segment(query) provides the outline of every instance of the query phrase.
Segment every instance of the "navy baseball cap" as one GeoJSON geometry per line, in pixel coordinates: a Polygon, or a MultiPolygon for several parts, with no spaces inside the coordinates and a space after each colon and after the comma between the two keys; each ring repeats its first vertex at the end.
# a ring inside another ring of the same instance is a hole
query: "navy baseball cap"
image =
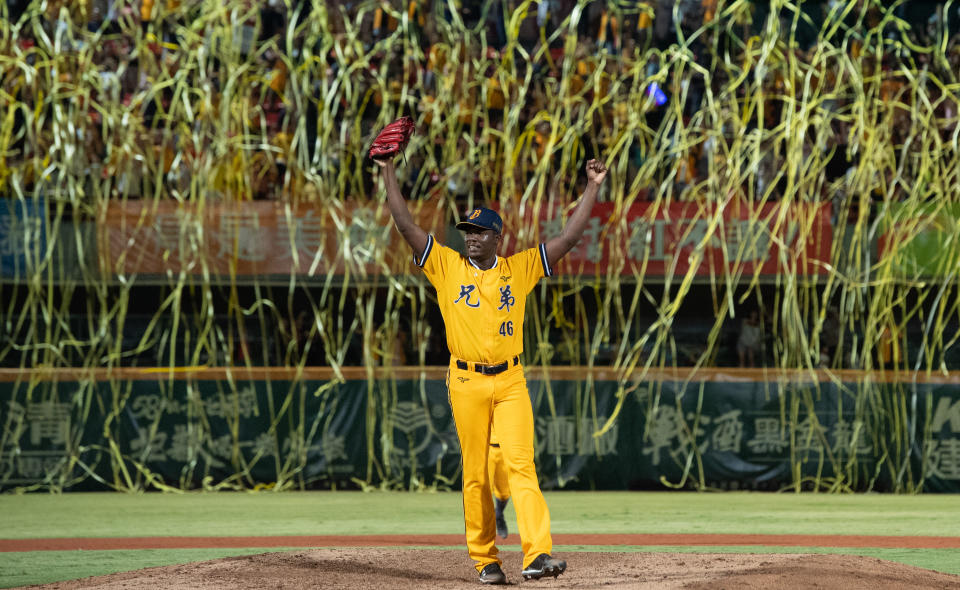
{"type": "Polygon", "coordinates": [[[494,231],[499,235],[502,231],[503,223],[500,215],[496,212],[490,209],[484,208],[476,208],[467,214],[465,218],[456,224],[457,230],[465,230],[469,225],[483,229],[489,229],[494,231]]]}

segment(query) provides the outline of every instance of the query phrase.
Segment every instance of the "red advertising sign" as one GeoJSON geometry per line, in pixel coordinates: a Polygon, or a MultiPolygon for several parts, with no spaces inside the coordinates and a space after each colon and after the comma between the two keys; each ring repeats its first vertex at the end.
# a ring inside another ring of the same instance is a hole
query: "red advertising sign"
{"type": "MultiPolygon", "coordinates": [[[[277,202],[245,202],[196,205],[169,201],[111,201],[99,219],[99,247],[102,270],[114,274],[160,274],[177,273],[244,276],[293,274],[311,276],[350,272],[367,275],[415,273],[411,252],[396,230],[384,201],[362,204],[351,201],[317,207],[306,204],[294,207],[277,202]]],[[[667,206],[643,200],[622,211],[612,203],[599,203],[593,208],[582,240],[558,265],[562,274],[674,276],[722,274],[726,271],[747,274],[823,274],[827,272],[832,238],[829,204],[750,203],[733,201],[723,204],[673,203],[667,206]]],[[[541,209],[534,224],[530,212],[520,215],[501,209],[505,224],[504,254],[535,245],[558,235],[567,219],[556,210],[541,209]]],[[[447,221],[434,199],[408,203],[418,224],[443,243],[447,221]]]]}
{"type": "MultiPolygon", "coordinates": [[[[685,276],[691,271],[697,276],[720,275],[726,272],[769,275],[784,274],[824,274],[828,272],[832,239],[831,210],[829,203],[802,204],[771,201],[762,205],[740,200],[722,203],[673,202],[668,205],[648,201],[636,202],[627,209],[618,209],[614,203],[595,204],[581,242],[562,259],[556,270],[565,274],[643,274],[647,276],[685,276]]],[[[518,215],[501,209],[505,222],[505,244],[510,252],[534,246],[560,234],[569,212],[562,216],[556,211],[540,210],[536,224],[529,221],[532,215],[518,215]]]]}
{"type": "MultiPolygon", "coordinates": [[[[320,207],[307,204],[294,207],[278,202],[244,202],[204,204],[185,204],[172,200],[158,201],[117,201],[109,203],[100,218],[98,238],[101,264],[104,271],[114,274],[161,274],[176,273],[247,276],[258,275],[291,275],[322,276],[331,273],[404,274],[413,273],[412,252],[395,229],[384,201],[361,204],[350,201],[320,207]]],[[[444,233],[443,219],[434,201],[412,201],[409,205],[418,223],[442,241],[444,233]]]]}

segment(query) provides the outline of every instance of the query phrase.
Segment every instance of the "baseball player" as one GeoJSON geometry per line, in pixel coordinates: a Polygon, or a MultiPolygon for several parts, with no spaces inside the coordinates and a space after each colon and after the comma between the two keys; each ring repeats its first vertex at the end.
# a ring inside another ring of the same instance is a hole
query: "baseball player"
{"type": "Polygon", "coordinates": [[[503,219],[493,210],[477,207],[455,226],[464,233],[466,256],[438,243],[415,223],[401,194],[392,157],[375,160],[382,169],[389,209],[400,233],[413,250],[414,260],[435,288],[446,329],[447,343],[451,356],[447,380],[449,398],[461,448],[463,501],[467,548],[483,584],[506,584],[497,551],[494,509],[487,463],[491,428],[496,431],[513,498],[523,554],[522,576],[527,580],[560,575],[566,570],[566,562],[551,556],[552,546],[549,511],[540,489],[534,462],[534,417],[520,358],[523,351],[523,327],[525,299],[541,277],[551,276],[556,263],[580,241],[607,170],[601,162],[592,159],[586,164],[587,187],[559,236],[537,246],[505,258],[496,254],[502,242],[503,219]]]}

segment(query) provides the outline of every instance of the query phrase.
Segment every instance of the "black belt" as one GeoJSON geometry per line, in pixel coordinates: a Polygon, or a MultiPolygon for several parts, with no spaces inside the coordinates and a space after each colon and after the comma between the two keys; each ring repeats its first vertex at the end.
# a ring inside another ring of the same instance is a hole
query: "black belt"
{"type": "Polygon", "coordinates": [[[457,368],[464,370],[469,370],[471,364],[473,365],[472,370],[473,370],[484,375],[496,375],[505,371],[511,366],[516,366],[519,362],[519,356],[514,356],[511,360],[505,361],[501,363],[493,365],[484,365],[476,363],[471,363],[461,360],[457,360],[456,363],[457,368]]]}

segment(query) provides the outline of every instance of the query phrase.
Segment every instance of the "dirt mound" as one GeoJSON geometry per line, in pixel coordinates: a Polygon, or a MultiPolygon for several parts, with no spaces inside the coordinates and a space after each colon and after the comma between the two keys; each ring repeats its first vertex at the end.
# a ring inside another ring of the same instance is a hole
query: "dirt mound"
{"type": "MultiPolygon", "coordinates": [[[[845,590],[927,589],[936,590],[960,589],[960,577],[868,557],[808,554],[690,554],[583,552],[557,553],[568,562],[568,571],[560,577],[525,582],[520,575],[521,553],[504,551],[504,569],[511,585],[533,588],[676,589],[684,588],[754,590],[809,588],[835,588],[845,590]]],[[[477,577],[464,551],[415,549],[333,548],[254,555],[147,569],[40,586],[34,588],[69,590],[84,588],[111,589],[149,588],[180,589],[296,589],[321,588],[359,590],[377,589],[402,590],[480,588],[477,577]]]]}

